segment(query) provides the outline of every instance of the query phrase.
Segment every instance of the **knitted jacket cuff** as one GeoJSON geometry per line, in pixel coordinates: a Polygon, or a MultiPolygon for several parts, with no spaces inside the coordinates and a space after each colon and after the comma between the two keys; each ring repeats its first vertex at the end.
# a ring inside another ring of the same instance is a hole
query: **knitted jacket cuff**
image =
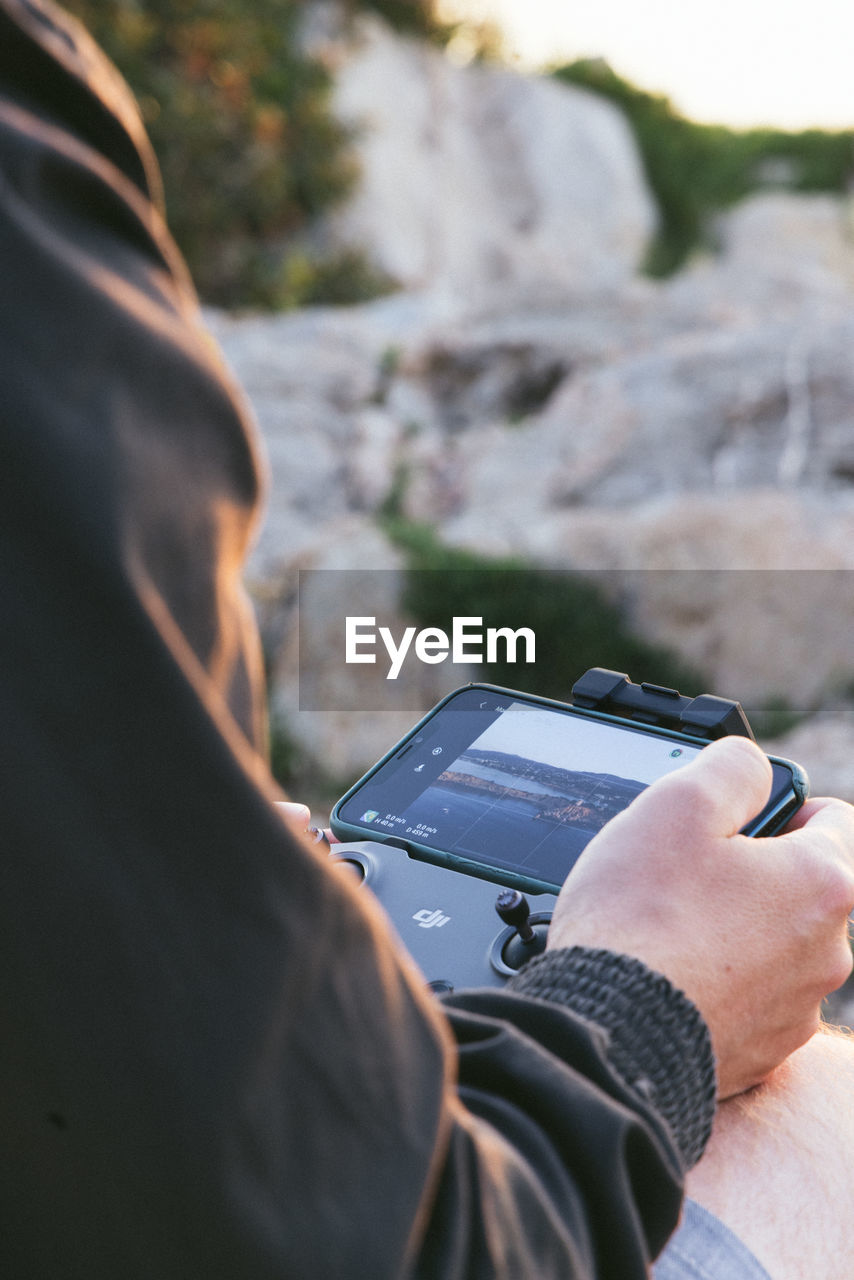
{"type": "Polygon", "coordinates": [[[715,1109],[716,1089],[715,1065],[709,1032],[696,1006],[665,977],[634,958],[605,950],[576,947],[549,951],[529,962],[507,985],[517,993],[562,1005],[606,1032],[606,1052],[609,1062],[628,1086],[657,1111],[670,1128],[687,1170],[700,1159],[710,1134],[715,1109]]]}

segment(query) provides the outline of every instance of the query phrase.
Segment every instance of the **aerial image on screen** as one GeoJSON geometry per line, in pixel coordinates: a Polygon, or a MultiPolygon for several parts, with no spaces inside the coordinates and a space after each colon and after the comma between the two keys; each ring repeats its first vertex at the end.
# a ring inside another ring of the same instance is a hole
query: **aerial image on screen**
{"type": "Polygon", "coordinates": [[[654,779],[686,763],[698,749],[646,733],[627,732],[605,722],[557,714],[546,708],[515,702],[458,756],[406,810],[407,835],[415,840],[425,829],[443,850],[512,869],[546,882],[560,884],[590,838],[654,779]]]}

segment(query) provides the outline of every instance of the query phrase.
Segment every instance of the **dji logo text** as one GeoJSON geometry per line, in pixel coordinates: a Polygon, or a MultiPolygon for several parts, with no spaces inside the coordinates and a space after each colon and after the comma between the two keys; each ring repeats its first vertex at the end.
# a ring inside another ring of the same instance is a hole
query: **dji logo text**
{"type": "Polygon", "coordinates": [[[441,927],[449,922],[450,917],[444,914],[439,910],[430,911],[426,909],[421,909],[414,914],[412,918],[423,928],[441,927]]]}

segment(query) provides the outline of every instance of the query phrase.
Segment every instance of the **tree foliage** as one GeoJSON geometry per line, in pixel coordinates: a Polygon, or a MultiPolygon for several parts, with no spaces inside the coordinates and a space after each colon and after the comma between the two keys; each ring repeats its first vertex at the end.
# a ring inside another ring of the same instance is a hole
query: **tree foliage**
{"type": "Polygon", "coordinates": [[[344,0],[344,7],[351,13],[366,10],[371,10],[377,13],[394,29],[402,33],[425,37],[439,43],[444,43],[453,33],[454,27],[443,23],[437,16],[435,0],[344,0]]]}
{"type": "Polygon", "coordinates": [[[632,125],[661,217],[660,231],[650,250],[647,268],[652,275],[667,275],[679,267],[694,249],[706,241],[711,215],[770,182],[781,181],[791,190],[845,192],[854,171],[854,131],[809,130],[795,133],[767,128],[745,130],[695,123],[680,115],[666,97],[647,93],[620,77],[601,59],[584,59],[560,68],[554,74],[558,79],[601,93],[621,108],[632,125]]]}
{"type": "Polygon", "coordinates": [[[302,0],[87,0],[66,0],[67,7],[84,23],[120,69],[135,92],[163,172],[169,222],[204,300],[223,305],[282,303],[289,286],[286,246],[319,212],[348,192],[355,175],[346,132],[329,112],[330,78],[325,68],[302,53],[297,36],[302,0]]]}

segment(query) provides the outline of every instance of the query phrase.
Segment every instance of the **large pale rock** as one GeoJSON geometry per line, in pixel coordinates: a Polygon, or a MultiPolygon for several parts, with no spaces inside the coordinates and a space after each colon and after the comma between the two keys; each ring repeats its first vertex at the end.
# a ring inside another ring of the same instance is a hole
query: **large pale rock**
{"type": "Polygon", "coordinates": [[[572,358],[566,357],[567,374],[543,410],[515,426],[504,420],[481,422],[453,445],[463,489],[459,522],[449,530],[458,539],[473,519],[497,528],[525,525],[556,509],[578,506],[621,507],[683,492],[724,493],[737,489],[802,486],[840,492],[849,488],[854,471],[854,313],[848,308],[826,313],[824,327],[813,326],[811,314],[744,328],[689,332],[663,340],[650,350],[617,354],[611,361],[572,373],[572,358]]]}
{"type": "Polygon", "coordinates": [[[274,728],[281,726],[307,759],[313,760],[326,776],[354,781],[363,769],[386,750],[417,717],[388,701],[384,710],[381,677],[374,668],[359,668],[359,678],[364,684],[365,706],[353,711],[352,692],[347,686],[353,674],[345,665],[341,613],[363,614],[362,573],[369,564],[373,571],[374,600],[379,599],[382,612],[397,613],[400,587],[400,558],[368,523],[350,518],[327,529],[310,554],[304,554],[293,562],[289,579],[288,607],[278,613],[275,636],[268,630],[267,644],[272,684],[271,713],[274,728]],[[303,576],[299,597],[297,593],[298,569],[322,571],[303,576]],[[333,599],[323,599],[332,590],[333,599]]]}
{"type": "Polygon", "coordinates": [[[373,616],[376,627],[389,626],[398,642],[407,622],[401,603],[404,561],[368,519],[350,516],[331,522],[317,537],[311,551],[296,555],[267,597],[258,600],[271,680],[271,719],[274,729],[280,728],[324,777],[338,780],[340,786],[353,781],[415,723],[422,713],[451,689],[475,677],[469,667],[406,662],[396,680],[388,680],[384,650],[377,644],[374,664],[346,664],[344,618],[373,616]]]}
{"type": "Polygon", "coordinates": [[[850,717],[829,715],[801,725],[782,738],[762,742],[763,747],[770,753],[797,761],[806,771],[810,780],[811,794],[815,796],[835,796],[854,804],[854,724],[850,717]]]}
{"type": "Polygon", "coordinates": [[[745,282],[762,278],[786,282],[813,293],[848,293],[854,286],[854,244],[851,202],[829,195],[796,195],[770,192],[748,198],[718,221],[717,232],[726,264],[745,282]]]}
{"type": "MultiPolygon", "coordinates": [[[[823,544],[818,529],[812,530],[809,561],[801,548],[801,567],[757,568],[762,557],[744,558],[740,569],[637,570],[614,576],[627,620],[649,640],[669,645],[707,674],[711,692],[734,698],[758,710],[777,703],[801,714],[814,712],[827,698],[848,693],[854,666],[854,554],[832,546],[836,534],[825,526],[823,544]],[[848,568],[836,567],[847,560],[848,568]]],[[[744,532],[749,524],[747,512],[732,511],[744,532]]],[[[765,541],[766,562],[771,543],[765,541]]]]}
{"type": "Polygon", "coordinates": [[[626,508],[578,508],[525,524],[503,521],[500,536],[492,524],[457,526],[462,542],[493,554],[521,553],[535,562],[599,574],[608,591],[616,596],[630,622],[645,638],[671,646],[706,673],[712,690],[759,706],[780,697],[802,712],[811,710],[826,692],[850,681],[854,660],[854,504],[829,504],[805,495],[753,490],[721,496],[676,496],[626,508]]]}
{"type": "Polygon", "coordinates": [[[336,242],[366,247],[375,262],[406,287],[437,287],[470,300],[473,294],[552,295],[620,285],[637,270],[656,219],[633,139],[621,113],[598,97],[567,86],[492,67],[457,68],[432,46],[395,37],[379,20],[367,18],[358,24],[358,36],[336,70],[333,106],[340,119],[357,127],[361,178],[357,192],[330,225],[336,242]]]}
{"type": "Polygon", "coordinates": [[[393,339],[407,328],[406,307],[391,301],[365,309],[316,308],[284,315],[234,317],[212,311],[205,317],[231,368],[247,392],[256,419],[269,480],[266,515],[248,567],[249,582],[262,596],[289,570],[298,554],[310,557],[314,548],[325,543],[329,527],[349,513],[374,510],[384,499],[393,480],[398,439],[405,427],[381,409],[387,382],[386,364],[393,339]]]}

